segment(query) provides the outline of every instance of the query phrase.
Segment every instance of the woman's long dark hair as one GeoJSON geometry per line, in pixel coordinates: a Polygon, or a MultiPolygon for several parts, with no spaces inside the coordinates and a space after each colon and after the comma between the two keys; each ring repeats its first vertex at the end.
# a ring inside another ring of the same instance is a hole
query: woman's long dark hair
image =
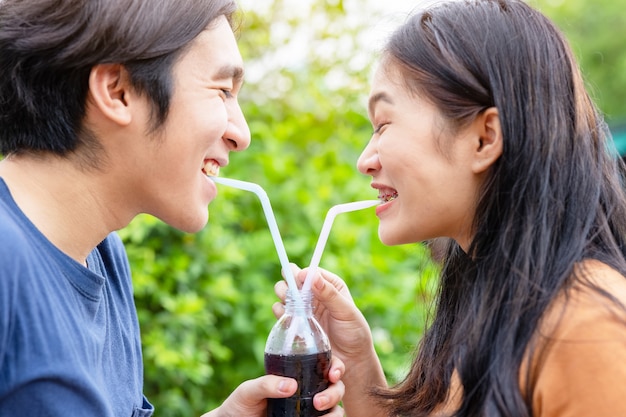
{"type": "Polygon", "coordinates": [[[523,395],[520,386],[520,365],[532,346],[533,336],[547,307],[559,292],[584,279],[573,273],[576,262],[590,258],[599,259],[625,274],[626,207],[621,165],[610,141],[609,131],[585,90],[580,72],[564,37],[545,17],[520,0],[474,0],[451,2],[412,16],[392,37],[384,50],[383,64],[399,68],[410,90],[430,98],[453,126],[461,127],[486,108],[498,108],[504,143],[503,154],[491,170],[478,198],[474,224],[475,235],[466,254],[455,243],[450,247],[443,268],[434,320],[421,342],[409,375],[397,387],[375,393],[393,415],[427,416],[446,399],[453,371],[457,371],[463,387],[463,398],[456,416],[494,416],[523,417],[532,416],[531,384],[523,395]]]}

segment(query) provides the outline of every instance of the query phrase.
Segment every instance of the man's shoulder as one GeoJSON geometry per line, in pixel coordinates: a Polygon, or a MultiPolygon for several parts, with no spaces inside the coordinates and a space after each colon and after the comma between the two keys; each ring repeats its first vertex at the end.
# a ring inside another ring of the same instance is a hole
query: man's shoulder
{"type": "Polygon", "coordinates": [[[21,259],[26,258],[32,255],[33,240],[29,238],[27,231],[22,227],[0,206],[0,268],[4,269],[7,264],[13,264],[21,259]]]}
{"type": "Polygon", "coordinates": [[[4,183],[0,182],[0,259],[9,258],[14,254],[16,249],[29,244],[29,240],[23,222],[25,219],[20,218],[19,213],[15,211],[14,207],[12,206],[10,196],[4,183]]]}

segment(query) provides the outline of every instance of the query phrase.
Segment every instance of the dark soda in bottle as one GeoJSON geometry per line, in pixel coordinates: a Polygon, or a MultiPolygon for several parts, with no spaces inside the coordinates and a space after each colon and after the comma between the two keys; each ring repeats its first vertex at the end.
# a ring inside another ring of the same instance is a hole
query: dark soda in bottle
{"type": "Polygon", "coordinates": [[[300,300],[295,300],[292,295],[288,294],[285,307],[285,313],[273,327],[268,338],[265,350],[265,367],[266,373],[290,377],[296,379],[298,386],[296,393],[291,397],[282,399],[268,399],[267,417],[309,417],[320,416],[328,413],[328,411],[317,411],[313,405],[313,395],[327,388],[329,384],[328,377],[331,355],[330,344],[326,335],[312,313],[311,293],[303,293],[300,300]]]}
{"type": "Polygon", "coordinates": [[[268,416],[319,416],[327,413],[315,409],[313,405],[313,395],[327,388],[329,384],[327,376],[330,365],[331,351],[325,351],[317,354],[305,355],[287,355],[265,354],[266,373],[290,377],[295,379],[298,383],[298,389],[293,397],[284,399],[268,399],[268,416]]]}

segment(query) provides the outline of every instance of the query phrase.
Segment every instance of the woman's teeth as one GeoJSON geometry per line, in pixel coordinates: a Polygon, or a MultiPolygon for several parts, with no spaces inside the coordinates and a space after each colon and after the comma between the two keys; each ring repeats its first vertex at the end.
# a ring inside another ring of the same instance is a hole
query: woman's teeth
{"type": "Polygon", "coordinates": [[[396,192],[387,192],[383,193],[380,193],[378,197],[380,201],[384,203],[389,202],[394,200],[398,197],[398,193],[396,192]]]}
{"type": "Polygon", "coordinates": [[[203,168],[203,172],[208,176],[218,176],[219,174],[219,168],[220,170],[219,164],[212,160],[208,160],[205,164],[203,168]]]}

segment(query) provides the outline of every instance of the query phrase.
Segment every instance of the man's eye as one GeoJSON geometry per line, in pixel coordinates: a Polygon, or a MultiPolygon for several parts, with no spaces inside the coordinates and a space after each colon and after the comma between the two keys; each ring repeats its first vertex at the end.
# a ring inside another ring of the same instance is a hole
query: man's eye
{"type": "Polygon", "coordinates": [[[228,98],[232,98],[233,96],[233,95],[230,90],[222,89],[221,90],[221,91],[227,99],[228,98]]]}

